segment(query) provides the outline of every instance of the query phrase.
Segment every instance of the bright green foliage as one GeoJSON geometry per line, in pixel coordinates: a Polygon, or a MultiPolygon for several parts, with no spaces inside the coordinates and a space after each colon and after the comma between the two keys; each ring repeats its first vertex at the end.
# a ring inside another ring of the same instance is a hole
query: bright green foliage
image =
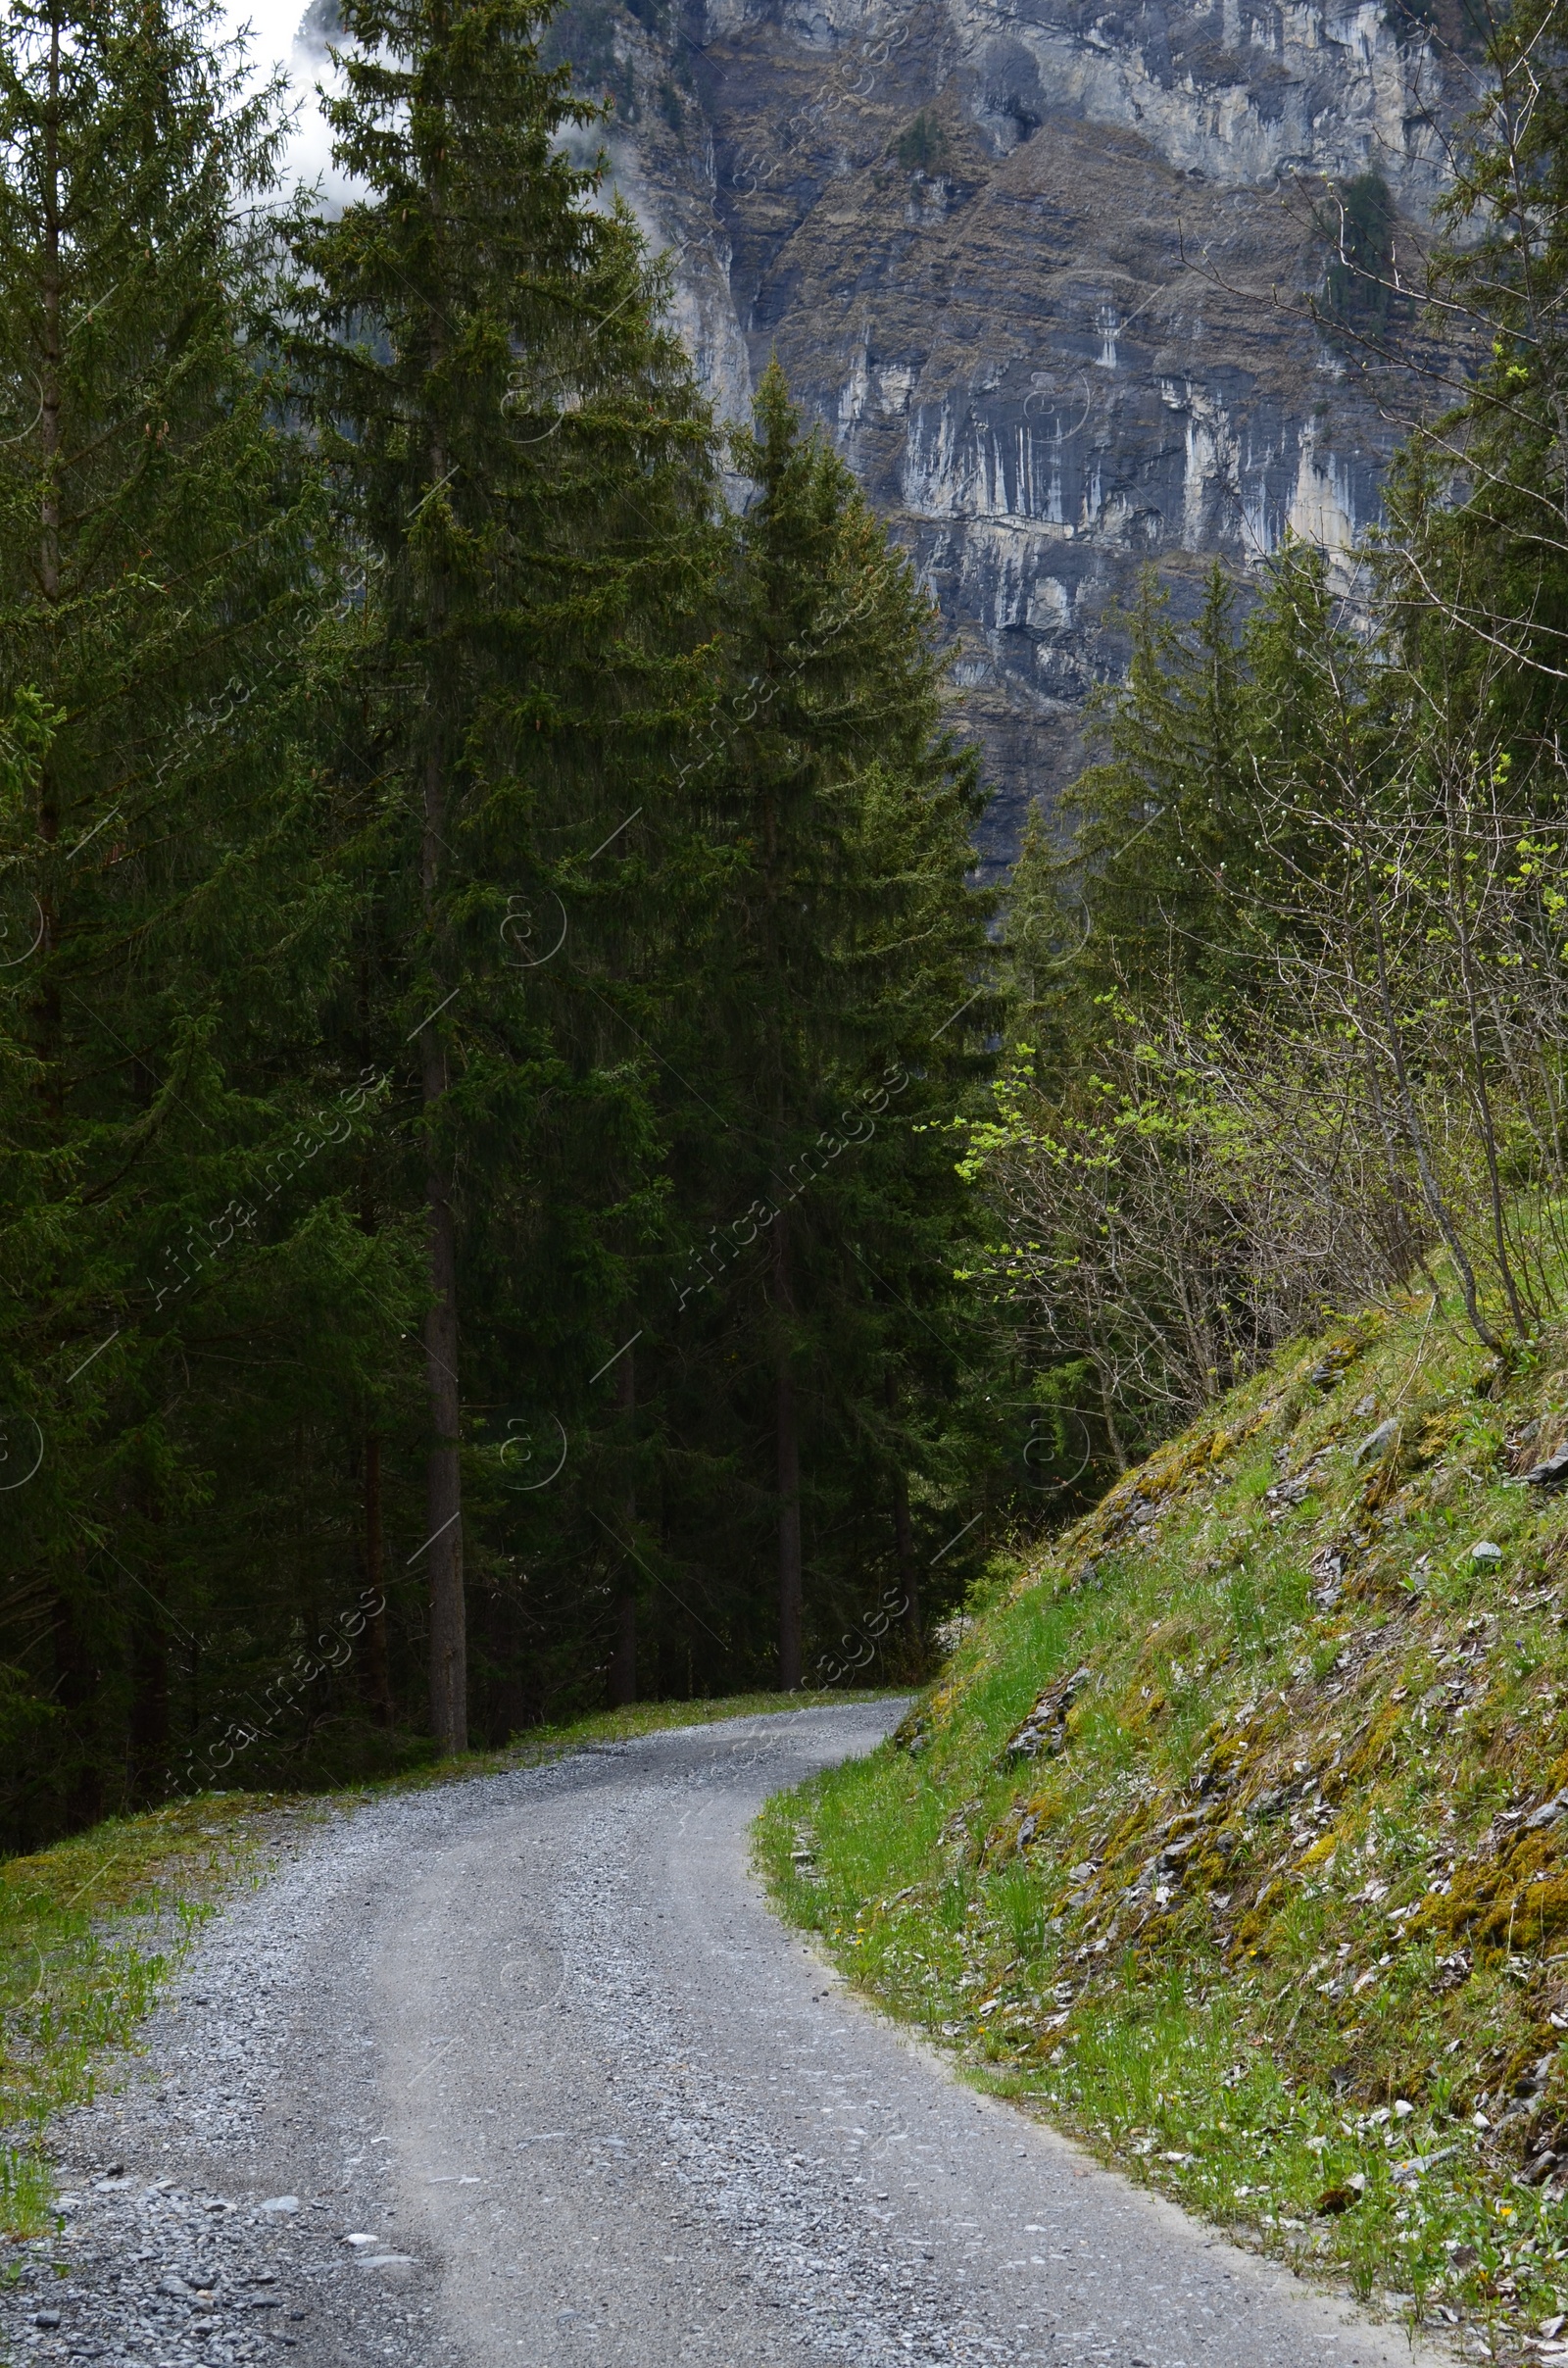
{"type": "Polygon", "coordinates": [[[1303,2268],[1340,2266],[1359,2291],[1442,2304],[1459,2320],[1519,2333],[1556,2311],[1568,2242],[1551,2157],[1568,2104],[1561,2038],[1568,1836],[1549,1806],[1567,1777],[1562,1499],[1519,1487],[1507,1470],[1568,1428],[1559,1340],[1507,1370],[1476,1343],[1451,1275],[1438,1305],[1408,1301],[1294,1347],[1111,1490],[1086,1518],[977,1590],[975,1630],[892,1744],[772,1803],[760,1828],[764,1860],[781,1902],[873,1997],[952,2048],[975,2076],[1181,2202],[1303,2268]]]}

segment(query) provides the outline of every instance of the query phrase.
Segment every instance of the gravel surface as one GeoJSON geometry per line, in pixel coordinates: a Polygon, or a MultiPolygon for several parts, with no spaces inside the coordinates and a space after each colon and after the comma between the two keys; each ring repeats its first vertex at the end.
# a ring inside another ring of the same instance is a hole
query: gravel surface
{"type": "Polygon", "coordinates": [[[1408,2342],[1241,2252],[1005,2108],[959,2086],[925,2049],[861,2006],[768,1914],[749,1868],[748,1823],[769,1792],[877,1741],[900,1707],[881,1702],[665,1733],[537,1768],[381,1801],[294,1839],[270,1883],[237,1899],[202,1936],[122,2093],[72,2118],[60,2136],[71,2205],[65,2235],[22,2249],[22,2283],[0,2291],[2,2355],[186,2368],[289,2350],[301,2368],[391,2361],[427,2368],[777,2368],[782,2362],[1052,2363],[1054,2368],[1411,2367],[1408,2342]]]}

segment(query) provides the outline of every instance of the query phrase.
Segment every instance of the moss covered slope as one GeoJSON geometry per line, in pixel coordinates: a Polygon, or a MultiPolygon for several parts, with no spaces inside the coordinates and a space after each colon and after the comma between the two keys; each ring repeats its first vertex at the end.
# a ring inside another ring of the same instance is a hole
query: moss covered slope
{"type": "Polygon", "coordinates": [[[1344,2262],[1359,2292],[1390,2291],[1409,2313],[1502,2356],[1552,2356],[1568,2282],[1568,1500],[1519,1477],[1568,1435],[1567,1348],[1499,1360],[1471,1348],[1428,1302],[1367,1318],[1275,1366],[1116,1486],[1089,1517],[996,1589],[937,1688],[883,1750],[771,1805],[760,1835],[779,1899],[867,1990],[951,2042],[987,2077],[1195,2206],[1289,2254],[1344,2262]]]}

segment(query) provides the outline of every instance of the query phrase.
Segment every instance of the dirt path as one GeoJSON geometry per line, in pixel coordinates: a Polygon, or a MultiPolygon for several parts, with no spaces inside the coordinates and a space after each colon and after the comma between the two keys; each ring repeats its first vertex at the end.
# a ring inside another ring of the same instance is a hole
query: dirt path
{"type": "Polygon", "coordinates": [[[780,2368],[784,2362],[984,2362],[1115,2368],[1410,2368],[1403,2334],[1369,2328],[952,2079],[932,2056],[854,2001],[767,1910],[749,1869],[748,1823],[771,1791],[875,1742],[897,1707],[875,1702],[662,1734],[537,1769],[378,1804],[311,1839],[265,1892],[234,1906],[203,1941],[153,2035],[151,2077],[74,2123],[65,2142],[79,2195],[61,2279],[31,2247],[27,2284],[0,2302],[17,2356],[100,2358],[149,2368],[292,2352],[302,2368],[397,2361],[418,2368],[780,2368]],[[31,2326],[41,2294],[60,2328],[31,2326]]]}

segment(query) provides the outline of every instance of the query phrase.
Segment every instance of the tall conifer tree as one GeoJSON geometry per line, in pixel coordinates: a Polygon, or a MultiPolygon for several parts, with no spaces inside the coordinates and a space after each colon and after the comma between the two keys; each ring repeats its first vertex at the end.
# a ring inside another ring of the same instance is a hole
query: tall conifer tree
{"type": "MultiPolygon", "coordinates": [[[[345,0],[344,94],[327,104],[340,165],[366,194],[298,237],[304,295],[320,332],[299,347],[328,457],[379,568],[374,725],[383,779],[397,785],[386,846],[399,870],[417,956],[405,969],[402,1024],[417,1047],[429,1295],[423,1333],[430,1423],[427,1489],[432,1726],[444,1750],[464,1748],[467,1719],[459,1285],[465,1252],[459,1160],[496,1159],[496,1196],[514,1214],[530,1194],[501,1177],[536,1126],[540,1093],[581,1112],[629,1045],[602,1046],[613,999],[593,985],[604,876],[585,873],[602,832],[629,825],[634,798],[613,813],[680,696],[660,666],[682,596],[682,559],[706,547],[710,488],[708,430],[677,345],[650,321],[656,297],[630,219],[594,208],[599,170],[571,163],[566,144],[598,118],[537,55],[538,11],[521,0],[345,0]],[[529,1089],[534,1107],[508,1140],[506,1121],[529,1089]],[[556,913],[571,949],[550,971],[556,913]]],[[[623,1200],[630,1180],[602,1138],[564,1198],[623,1200]]],[[[511,1332],[538,1280],[514,1267],[491,1331],[511,1332]]],[[[485,1210],[488,1238],[508,1224],[485,1210]]]]}
{"type": "Polygon", "coordinates": [[[981,803],[974,765],[944,732],[931,615],[908,567],[835,454],[803,431],[776,365],[759,388],[755,432],[739,441],[736,458],[759,491],[741,522],[730,663],[745,692],[726,765],[715,770],[714,829],[733,851],[710,960],[710,990],[721,1014],[722,1062],[712,1064],[734,1131],[719,1138],[726,1193],[769,1211],[761,1331],[753,1344],[766,1361],[774,1487],[780,1684],[802,1682],[806,1621],[804,1444],[809,1430],[824,1444],[822,1483],[856,1438],[881,1442],[880,1455],[851,1446],[849,1458],[898,1493],[917,1424],[888,1415],[888,1384],[925,1361],[905,1355],[924,1298],[943,1298],[967,1218],[950,1155],[922,1129],[948,1116],[976,1063],[964,1045],[985,1023],[985,897],[967,891],[968,836],[981,803]]]}
{"type": "Polygon", "coordinates": [[[0,984],[7,1283],[0,1386],[17,1442],[37,1443],[37,1473],[0,1497],[4,1561],[38,1619],[18,1648],[54,1702],[57,1776],[72,1819],[93,1813],[117,1765],[133,1795],[158,1788],[171,1739],[171,1652],[196,1622],[188,1517],[217,1486],[219,1436],[246,1390],[243,1353],[204,1361],[217,1303],[247,1256],[233,1201],[277,1140],[287,1102],[279,1078],[305,1072],[314,978],[329,961],[330,916],[312,910],[313,813],[296,735],[331,552],[301,447],[279,430],[264,354],[250,328],[263,270],[246,219],[271,174],[278,94],[244,97],[240,59],[205,0],[14,0],[0,19],[0,713],[7,740],[0,847],[8,944],[0,984]]]}

